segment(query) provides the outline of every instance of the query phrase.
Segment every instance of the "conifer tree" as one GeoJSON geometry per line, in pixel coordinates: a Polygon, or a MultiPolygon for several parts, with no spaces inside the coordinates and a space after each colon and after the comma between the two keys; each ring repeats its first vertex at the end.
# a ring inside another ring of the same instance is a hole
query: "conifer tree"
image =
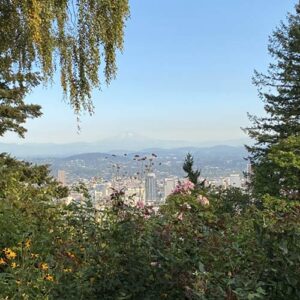
{"type": "Polygon", "coordinates": [[[260,98],[264,101],[266,116],[261,118],[254,116],[249,116],[252,123],[252,127],[246,128],[247,134],[257,142],[252,146],[248,146],[249,156],[250,161],[253,167],[252,186],[254,191],[258,194],[263,194],[267,193],[276,196],[299,197],[300,175],[299,169],[295,168],[292,178],[290,172],[286,172],[286,165],[278,162],[275,157],[282,157],[281,152],[285,152],[292,153],[299,157],[299,153],[294,152],[295,148],[293,148],[300,135],[300,5],[297,5],[295,14],[289,14],[287,18],[287,23],[282,22],[278,28],[272,34],[269,41],[269,52],[273,60],[268,69],[266,75],[255,71],[254,83],[258,88],[260,98]],[[289,150],[286,147],[291,146],[289,150]]]}
{"type": "Polygon", "coordinates": [[[23,101],[25,96],[30,90],[32,88],[38,84],[38,77],[35,75],[31,76],[30,77],[28,73],[25,80],[21,78],[17,81],[11,79],[10,82],[4,81],[3,78],[0,81],[0,136],[3,136],[7,131],[11,131],[17,133],[20,137],[24,137],[24,135],[27,130],[23,125],[28,118],[35,118],[41,116],[41,106],[32,104],[27,104],[23,101]]]}
{"type": "Polygon", "coordinates": [[[204,186],[205,180],[199,183],[199,178],[201,173],[198,169],[194,170],[193,168],[194,162],[193,156],[189,153],[188,153],[185,158],[183,166],[183,170],[187,173],[186,179],[187,178],[194,184],[196,188],[203,188],[204,186]]]}

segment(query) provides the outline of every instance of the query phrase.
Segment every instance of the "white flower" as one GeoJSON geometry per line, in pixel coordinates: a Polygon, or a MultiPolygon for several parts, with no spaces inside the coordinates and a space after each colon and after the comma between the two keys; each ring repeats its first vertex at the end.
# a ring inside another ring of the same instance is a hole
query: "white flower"
{"type": "Polygon", "coordinates": [[[206,196],[199,195],[197,198],[197,199],[202,206],[209,206],[210,203],[209,202],[208,198],[204,197],[206,196]]]}

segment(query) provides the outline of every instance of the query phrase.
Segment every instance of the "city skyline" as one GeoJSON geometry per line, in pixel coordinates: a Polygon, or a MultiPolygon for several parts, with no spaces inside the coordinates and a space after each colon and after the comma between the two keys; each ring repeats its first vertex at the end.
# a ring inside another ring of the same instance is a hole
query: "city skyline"
{"type": "Polygon", "coordinates": [[[53,86],[46,89],[38,87],[27,98],[28,102],[42,104],[44,114],[41,118],[27,122],[28,133],[24,141],[9,132],[0,142],[62,143],[94,141],[117,135],[125,130],[152,138],[172,140],[204,141],[240,139],[246,137],[240,128],[248,125],[247,112],[259,115],[263,115],[263,106],[251,81],[254,69],[265,71],[270,60],[267,50],[268,37],[281,20],[285,20],[288,11],[293,11],[296,0],[279,1],[232,1],[215,3],[192,1],[187,5],[181,1],[142,1],[132,0],[131,5],[131,16],[126,27],[124,53],[118,56],[118,78],[108,87],[102,86],[102,92],[94,91],[92,96],[95,104],[95,113],[92,117],[81,115],[81,134],[77,134],[76,117],[67,104],[62,101],[62,93],[58,85],[58,75],[53,86]],[[273,11],[267,15],[265,11],[273,11]]]}
{"type": "MultiPolygon", "coordinates": [[[[102,177],[82,178],[80,182],[85,184],[94,206],[100,209],[111,204],[109,200],[112,194],[116,191],[123,191],[123,198],[127,204],[135,206],[138,205],[148,205],[157,207],[165,203],[166,199],[173,193],[178,193],[178,188],[184,183],[189,182],[188,178],[180,176],[167,177],[171,175],[169,173],[166,177],[156,178],[156,172],[152,172],[150,173],[146,173],[144,177],[138,179],[131,176],[121,178],[113,177],[109,180],[104,180],[102,177]]],[[[221,187],[225,189],[232,187],[245,190],[247,187],[246,177],[241,176],[241,174],[231,173],[230,175],[226,176],[217,177],[211,180],[206,179],[205,181],[207,186],[221,187]]],[[[71,189],[71,194],[64,200],[68,204],[72,201],[83,201],[84,197],[83,194],[73,189],[74,182],[68,182],[67,175],[64,170],[58,170],[57,177],[58,181],[71,189]]],[[[204,178],[199,178],[200,183],[204,178]]]]}

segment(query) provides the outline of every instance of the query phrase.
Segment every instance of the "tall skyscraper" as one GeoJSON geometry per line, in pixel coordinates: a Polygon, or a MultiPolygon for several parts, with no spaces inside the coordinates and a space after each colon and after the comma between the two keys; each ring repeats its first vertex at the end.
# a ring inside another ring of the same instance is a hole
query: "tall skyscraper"
{"type": "Polygon", "coordinates": [[[176,180],[177,182],[176,178],[165,178],[164,183],[164,198],[166,199],[174,190],[176,186],[176,180]]]}
{"type": "Polygon", "coordinates": [[[154,173],[149,173],[146,175],[145,186],[145,198],[146,202],[153,202],[157,200],[157,190],[156,181],[156,177],[154,173]]]}
{"type": "Polygon", "coordinates": [[[66,172],[63,170],[58,170],[58,177],[57,177],[59,182],[64,186],[65,186],[67,182],[66,181],[66,172]]]}

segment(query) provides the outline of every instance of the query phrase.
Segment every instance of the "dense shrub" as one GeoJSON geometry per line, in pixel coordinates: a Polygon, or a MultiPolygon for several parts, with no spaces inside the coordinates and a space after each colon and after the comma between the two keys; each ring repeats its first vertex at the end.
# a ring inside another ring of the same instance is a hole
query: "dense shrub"
{"type": "Polygon", "coordinates": [[[58,200],[67,192],[50,177],[46,168],[41,168],[17,162],[6,156],[1,157],[1,171],[7,176],[1,176],[0,223],[0,299],[288,299],[300,299],[300,203],[293,201],[287,201],[266,196],[257,203],[246,194],[237,189],[227,190],[210,190],[204,195],[189,189],[183,189],[168,198],[166,204],[156,213],[149,207],[125,205],[122,193],[114,192],[110,207],[102,211],[96,211],[88,199],[82,203],[75,203],[65,206],[58,200]]]}

